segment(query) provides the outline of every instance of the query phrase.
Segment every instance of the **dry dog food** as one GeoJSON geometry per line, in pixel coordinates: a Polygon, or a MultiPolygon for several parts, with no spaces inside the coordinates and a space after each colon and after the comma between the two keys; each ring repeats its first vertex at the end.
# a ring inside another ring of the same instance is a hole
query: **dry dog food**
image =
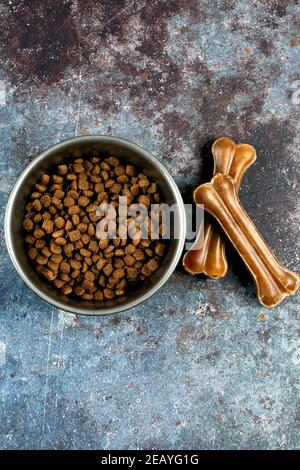
{"type": "MultiPolygon", "coordinates": [[[[28,247],[28,255],[38,272],[64,294],[96,301],[109,300],[124,294],[138,283],[151,276],[158,269],[165,250],[165,242],[160,236],[163,229],[160,223],[158,231],[158,239],[142,237],[142,230],[136,232],[133,238],[128,237],[110,238],[99,237],[96,230],[97,224],[103,217],[97,213],[98,206],[105,203],[111,203],[117,210],[119,205],[119,196],[127,196],[127,204],[141,203],[148,208],[153,204],[161,202],[160,194],[156,184],[137,168],[124,162],[112,155],[104,157],[92,155],[74,159],[68,163],[59,164],[50,172],[42,174],[32,190],[23,222],[26,243],[28,247]]],[[[146,229],[149,233],[152,218],[148,217],[146,229]]],[[[133,221],[134,217],[127,217],[126,222],[127,226],[133,221]]]]}

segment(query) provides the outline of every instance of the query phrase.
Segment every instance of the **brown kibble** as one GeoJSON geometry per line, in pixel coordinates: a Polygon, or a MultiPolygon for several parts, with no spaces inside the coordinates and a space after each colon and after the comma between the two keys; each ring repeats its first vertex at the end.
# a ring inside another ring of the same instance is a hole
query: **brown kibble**
{"type": "Polygon", "coordinates": [[[140,180],[138,184],[138,186],[142,189],[147,189],[149,187],[150,183],[148,179],[146,178],[144,178],[140,180]]]}
{"type": "Polygon", "coordinates": [[[141,272],[144,276],[149,277],[151,274],[151,270],[149,270],[149,269],[145,264],[142,268],[141,272]]]}
{"type": "Polygon", "coordinates": [[[76,229],[76,230],[70,232],[69,235],[70,241],[73,242],[80,240],[81,236],[81,235],[80,231],[76,229]]]}
{"type": "Polygon", "coordinates": [[[32,203],[32,207],[35,211],[40,212],[42,208],[42,205],[40,199],[35,199],[32,203]]]}
{"type": "Polygon", "coordinates": [[[54,262],[50,260],[49,260],[47,264],[48,268],[55,273],[57,272],[59,268],[59,264],[54,262]]]}
{"type": "Polygon", "coordinates": [[[72,291],[73,290],[71,286],[70,285],[66,285],[66,284],[62,286],[61,291],[64,295],[69,295],[72,291]]]}
{"type": "Polygon", "coordinates": [[[70,268],[71,269],[69,264],[65,262],[62,262],[59,267],[60,271],[65,274],[67,274],[70,272],[70,268]]]}
{"type": "Polygon", "coordinates": [[[75,173],[79,174],[84,173],[85,170],[83,164],[81,163],[74,163],[73,165],[73,169],[75,173]]]}
{"type": "Polygon", "coordinates": [[[115,294],[113,290],[107,288],[106,287],[103,291],[104,298],[108,300],[110,300],[114,298],[115,298],[115,294]]]}
{"type": "Polygon", "coordinates": [[[61,165],[59,165],[58,168],[58,175],[63,176],[67,174],[68,173],[68,169],[67,165],[63,164],[61,165]]]}
{"type": "Polygon", "coordinates": [[[48,258],[52,256],[52,253],[48,246],[46,246],[42,248],[42,252],[44,256],[48,257],[48,258]]]}
{"type": "Polygon", "coordinates": [[[63,251],[67,257],[71,257],[75,248],[73,243],[69,243],[67,244],[63,247],[63,251]]]}
{"type": "Polygon", "coordinates": [[[81,238],[82,243],[85,245],[89,243],[90,241],[90,236],[86,233],[84,233],[81,238]]]}
{"type": "Polygon", "coordinates": [[[64,281],[60,279],[56,278],[53,282],[55,286],[59,289],[64,285],[64,281]]]}
{"type": "Polygon", "coordinates": [[[97,242],[95,241],[90,241],[89,246],[88,245],[89,250],[93,253],[98,253],[99,249],[99,246],[97,242]]]}
{"type": "Polygon", "coordinates": [[[100,271],[102,270],[107,263],[107,260],[103,258],[100,258],[97,263],[96,266],[96,268],[100,271]]]}
{"type": "Polygon", "coordinates": [[[37,239],[41,238],[45,236],[45,231],[39,228],[35,230],[34,229],[33,236],[37,239]]]}
{"type": "Polygon", "coordinates": [[[159,257],[163,256],[165,248],[165,245],[162,243],[157,243],[155,247],[155,251],[156,255],[161,256],[159,257]]]}
{"type": "Polygon", "coordinates": [[[135,175],[135,170],[133,166],[131,165],[127,165],[126,168],[126,175],[131,176],[131,177],[135,175]]]}
{"type": "Polygon", "coordinates": [[[153,272],[158,269],[159,265],[158,261],[154,258],[152,258],[152,259],[148,261],[147,265],[146,265],[148,269],[152,272],[153,272]]]}
{"type": "Polygon", "coordinates": [[[50,244],[50,249],[52,253],[57,254],[61,254],[62,248],[58,245],[55,243],[51,241],[50,244]]]}
{"type": "Polygon", "coordinates": [[[35,186],[36,190],[41,193],[44,193],[47,189],[47,187],[45,185],[37,183],[35,186]]]}
{"type": "Polygon", "coordinates": [[[136,247],[132,244],[130,244],[126,246],[124,250],[124,251],[126,255],[130,255],[134,253],[136,251],[136,247]]]}
{"type": "Polygon", "coordinates": [[[68,212],[70,215],[77,214],[80,212],[80,207],[77,205],[75,205],[71,207],[68,210],[68,212]]]}
{"type": "Polygon", "coordinates": [[[31,247],[28,251],[28,256],[29,254],[30,259],[35,260],[37,256],[38,252],[38,251],[35,247],[31,247]]]}
{"type": "Polygon", "coordinates": [[[77,286],[75,289],[75,291],[76,295],[81,296],[85,293],[85,290],[83,286],[77,286]]]}
{"type": "Polygon", "coordinates": [[[65,195],[64,191],[63,191],[59,189],[57,189],[54,193],[54,195],[53,196],[58,199],[61,200],[64,196],[65,195]]]}
{"type": "Polygon", "coordinates": [[[133,256],[136,260],[140,261],[145,259],[145,256],[143,252],[139,247],[138,250],[137,248],[133,254],[133,256]]]}
{"type": "Polygon", "coordinates": [[[35,244],[35,247],[40,250],[45,247],[46,243],[46,241],[42,239],[38,239],[35,244]]]}
{"type": "Polygon", "coordinates": [[[23,227],[25,231],[30,232],[33,230],[34,226],[34,224],[32,220],[28,218],[25,218],[23,221],[23,227]]]}
{"type": "Polygon", "coordinates": [[[108,263],[110,264],[106,264],[108,265],[104,266],[103,271],[106,276],[110,276],[111,275],[113,271],[113,267],[112,264],[108,263]]]}
{"type": "Polygon", "coordinates": [[[86,207],[86,211],[88,212],[92,212],[97,210],[98,206],[97,203],[94,203],[90,204],[90,205],[86,207]]]}
{"type": "Polygon", "coordinates": [[[103,301],[103,293],[101,291],[97,290],[94,294],[94,300],[99,301],[103,301]]]}
{"type": "Polygon", "coordinates": [[[40,201],[43,207],[49,207],[51,204],[51,198],[49,194],[43,194],[41,198],[40,197],[40,201]]]}
{"type": "Polygon", "coordinates": [[[135,259],[132,255],[126,255],[124,259],[125,264],[130,267],[134,265],[136,260],[135,259]]]}
{"type": "Polygon", "coordinates": [[[88,227],[87,224],[83,223],[79,223],[77,227],[77,228],[81,233],[85,233],[86,232],[88,227]]]}
{"type": "Polygon", "coordinates": [[[67,240],[63,237],[57,237],[55,241],[57,245],[61,246],[65,246],[67,244],[67,240]]]}
{"type": "Polygon", "coordinates": [[[125,276],[125,270],[121,268],[119,269],[115,269],[117,270],[113,271],[113,276],[115,280],[119,280],[125,276]]]}
{"type": "Polygon", "coordinates": [[[67,196],[68,197],[64,198],[64,201],[63,202],[65,207],[69,207],[68,208],[73,206],[74,204],[75,206],[75,202],[74,198],[73,198],[69,196],[67,196]]]}
{"type": "Polygon", "coordinates": [[[57,217],[54,219],[54,223],[57,229],[62,229],[65,225],[65,219],[62,217],[57,217]]]}
{"type": "Polygon", "coordinates": [[[105,250],[108,246],[109,244],[109,240],[107,239],[101,239],[100,241],[99,239],[98,245],[99,243],[99,247],[101,250],[105,250]]]}
{"type": "Polygon", "coordinates": [[[137,278],[138,272],[136,268],[132,267],[128,267],[127,270],[127,276],[129,281],[133,281],[137,278]]]}
{"type": "Polygon", "coordinates": [[[79,225],[80,221],[79,215],[77,214],[73,214],[72,217],[72,221],[73,225],[79,225]]]}
{"type": "Polygon", "coordinates": [[[41,175],[40,178],[40,183],[44,185],[48,185],[50,181],[50,176],[47,174],[45,173],[41,175]]]}
{"type": "Polygon", "coordinates": [[[82,296],[83,299],[86,300],[92,300],[94,296],[93,295],[92,293],[84,293],[82,296]]]}
{"type": "Polygon", "coordinates": [[[41,269],[38,271],[49,281],[51,281],[55,279],[56,275],[54,272],[42,266],[41,265],[41,269]]]}

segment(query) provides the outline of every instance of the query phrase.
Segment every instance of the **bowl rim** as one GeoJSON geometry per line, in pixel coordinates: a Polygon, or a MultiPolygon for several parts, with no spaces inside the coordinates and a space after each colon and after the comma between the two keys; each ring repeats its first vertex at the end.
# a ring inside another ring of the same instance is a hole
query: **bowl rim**
{"type": "Polygon", "coordinates": [[[109,315],[122,312],[135,307],[143,303],[158,291],[167,281],[174,271],[180,259],[184,246],[186,235],[186,215],[183,200],[178,187],[170,173],[159,160],[141,146],[126,139],[103,134],[92,134],[92,135],[72,137],[61,141],[49,147],[40,153],[26,166],[17,179],[10,193],[6,207],[4,224],[5,240],[7,249],[11,260],[16,270],[25,283],[29,286],[31,290],[46,302],[62,310],[76,314],[91,316],[96,316],[109,315]],[[14,200],[24,180],[30,173],[33,167],[44,160],[50,154],[61,149],[69,144],[79,143],[94,139],[106,143],[118,143],[125,146],[134,152],[141,154],[153,164],[164,176],[168,181],[174,192],[176,202],[180,211],[179,216],[181,218],[180,229],[180,235],[178,238],[178,245],[175,255],[171,261],[168,268],[160,280],[154,284],[151,289],[133,301],[128,300],[124,305],[118,305],[104,309],[96,309],[90,311],[76,306],[67,306],[60,302],[49,297],[34,285],[27,276],[19,264],[13,248],[12,238],[12,234],[9,229],[13,211],[14,200]]]}

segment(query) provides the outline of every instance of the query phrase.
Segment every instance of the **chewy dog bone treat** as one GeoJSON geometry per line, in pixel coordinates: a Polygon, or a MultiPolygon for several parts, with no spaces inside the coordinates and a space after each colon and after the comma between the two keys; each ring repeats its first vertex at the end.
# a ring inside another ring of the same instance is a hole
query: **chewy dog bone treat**
{"type": "MultiPolygon", "coordinates": [[[[203,273],[212,278],[219,278],[225,276],[228,268],[225,252],[225,242],[224,237],[217,226],[212,226],[211,221],[206,217],[204,223],[204,227],[203,240],[200,231],[193,246],[185,255],[183,259],[184,269],[192,274],[198,274],[203,273]]],[[[229,174],[233,179],[238,191],[244,174],[249,167],[256,159],[256,153],[254,148],[247,144],[236,144],[230,139],[224,137],[219,139],[213,144],[212,151],[214,159],[214,174],[218,173],[229,174]]]]}
{"type": "Polygon", "coordinates": [[[196,189],[194,193],[194,199],[196,204],[204,204],[207,211],[215,217],[233,244],[245,263],[253,277],[257,288],[258,299],[265,306],[269,308],[275,307],[286,297],[296,292],[299,287],[299,276],[283,267],[274,255],[246,213],[241,205],[236,192],[233,179],[229,176],[218,174],[212,178],[210,183],[204,184],[196,189]]]}

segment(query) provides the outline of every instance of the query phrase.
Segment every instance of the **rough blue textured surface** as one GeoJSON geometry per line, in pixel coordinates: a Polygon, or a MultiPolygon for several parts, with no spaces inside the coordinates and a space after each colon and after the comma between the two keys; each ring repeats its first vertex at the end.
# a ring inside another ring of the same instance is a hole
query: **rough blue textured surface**
{"type": "Polygon", "coordinates": [[[241,200],[274,250],[287,266],[299,272],[299,79],[299,5],[297,0],[238,1],[196,0],[157,1],[86,0],[2,1],[0,7],[2,21],[0,71],[0,200],[1,206],[0,277],[0,444],[0,448],[137,449],[219,449],[272,448],[293,449],[299,447],[299,401],[300,379],[299,294],[269,312],[258,304],[250,277],[232,252],[230,272],[221,282],[189,276],[179,267],[169,282],[142,306],[113,317],[79,317],[57,310],[34,295],[18,276],[7,255],[3,234],[3,215],[8,195],[19,173],[43,149],[65,138],[88,133],[105,133],[124,137],[139,143],[159,158],[173,174],[187,201],[191,201],[191,188],[208,177],[211,164],[206,149],[211,140],[224,134],[257,147],[258,159],[246,176],[241,192],[241,200]]]}

